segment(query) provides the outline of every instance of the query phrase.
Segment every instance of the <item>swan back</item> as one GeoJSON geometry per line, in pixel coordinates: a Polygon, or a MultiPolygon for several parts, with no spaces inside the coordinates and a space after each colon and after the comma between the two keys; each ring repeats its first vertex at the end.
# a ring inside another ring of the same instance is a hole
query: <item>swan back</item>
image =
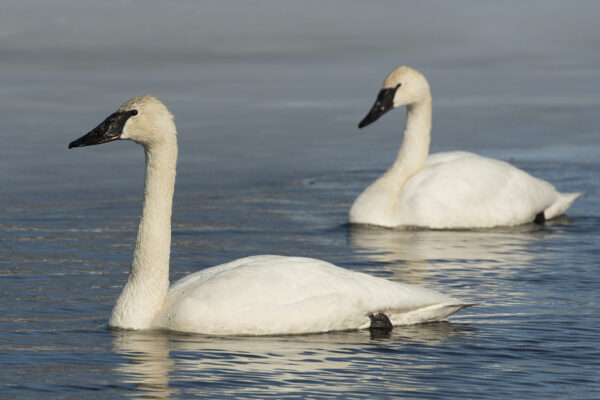
{"type": "Polygon", "coordinates": [[[310,258],[264,255],[244,258],[192,274],[177,282],[170,288],[165,306],[153,323],[154,327],[210,334],[282,334],[320,332],[364,328],[370,325],[369,315],[378,312],[386,313],[394,324],[409,324],[439,320],[467,305],[453,298],[422,287],[394,282],[341,268],[327,262],[310,258]]]}

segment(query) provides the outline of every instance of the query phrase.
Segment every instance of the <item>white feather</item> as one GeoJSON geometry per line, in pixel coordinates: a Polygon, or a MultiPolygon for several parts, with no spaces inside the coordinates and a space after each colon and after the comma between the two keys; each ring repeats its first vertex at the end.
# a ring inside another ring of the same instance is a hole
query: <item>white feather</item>
{"type": "Polygon", "coordinates": [[[541,212],[547,220],[561,215],[582,194],[578,193],[560,193],[549,183],[536,178],[505,162],[466,152],[448,152],[429,155],[431,123],[431,97],[428,83],[423,75],[414,69],[404,66],[393,70],[385,80],[384,87],[389,89],[401,84],[396,90],[393,102],[394,107],[407,106],[408,110],[403,141],[396,160],[386,173],[372,184],[355,200],[349,215],[350,222],[390,227],[411,226],[441,229],[454,228],[486,228],[500,226],[512,226],[532,222],[541,212]]]}
{"type": "Polygon", "coordinates": [[[394,282],[341,268],[323,261],[309,258],[260,255],[241,259],[192,274],[173,284],[168,293],[166,304],[153,323],[156,327],[213,334],[279,334],[319,332],[365,328],[370,324],[369,314],[381,312],[387,314],[394,324],[413,324],[443,319],[466,305],[457,300],[422,287],[394,282]]]}
{"type": "Polygon", "coordinates": [[[131,116],[124,125],[120,138],[126,138],[143,145],[146,155],[146,180],[143,205],[131,270],[126,284],[114,307],[109,322],[109,326],[126,329],[166,329],[185,332],[225,335],[293,334],[364,328],[370,327],[370,314],[382,312],[386,314],[393,324],[409,324],[441,320],[469,305],[434,291],[417,286],[393,282],[340,268],[326,262],[314,259],[265,255],[245,258],[194,273],[169,286],[169,263],[171,232],[171,215],[177,155],[176,131],[172,115],[159,100],[151,96],[139,96],[125,103],[118,111],[131,116]]]}

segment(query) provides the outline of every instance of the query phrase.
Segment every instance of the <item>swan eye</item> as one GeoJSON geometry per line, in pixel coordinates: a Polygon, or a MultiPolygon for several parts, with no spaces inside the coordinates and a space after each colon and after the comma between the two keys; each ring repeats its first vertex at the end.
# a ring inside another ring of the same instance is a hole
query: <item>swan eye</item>
{"type": "Polygon", "coordinates": [[[133,110],[130,112],[132,116],[134,116],[138,115],[138,111],[134,109],[135,110],[133,110]]]}

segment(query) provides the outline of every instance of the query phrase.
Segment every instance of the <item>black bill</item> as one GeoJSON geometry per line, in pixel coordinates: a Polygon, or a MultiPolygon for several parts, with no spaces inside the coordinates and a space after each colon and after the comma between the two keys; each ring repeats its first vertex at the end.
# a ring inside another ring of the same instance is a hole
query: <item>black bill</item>
{"type": "Polygon", "coordinates": [[[130,117],[135,114],[131,111],[127,111],[123,112],[115,112],[108,117],[100,124],[90,132],[69,144],[69,148],[101,144],[118,139],[122,133],[125,124],[130,117]]]}
{"type": "Polygon", "coordinates": [[[358,127],[362,128],[374,122],[381,116],[393,108],[393,102],[394,96],[398,87],[394,88],[385,88],[380,91],[378,95],[375,103],[369,112],[359,124],[358,127]]]}

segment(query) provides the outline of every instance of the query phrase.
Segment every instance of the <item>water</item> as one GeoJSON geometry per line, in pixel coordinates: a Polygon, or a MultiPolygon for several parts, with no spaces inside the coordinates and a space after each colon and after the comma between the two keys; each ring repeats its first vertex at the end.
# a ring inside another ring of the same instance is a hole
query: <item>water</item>
{"type": "Polygon", "coordinates": [[[0,5],[0,138],[0,309],[0,398],[401,398],[600,398],[600,300],[600,210],[598,110],[600,95],[597,45],[599,6],[584,2],[575,7],[546,1],[506,4],[414,2],[401,4],[255,2],[247,3],[174,3],[166,8],[159,2],[85,3],[62,0],[49,7],[44,2],[6,2],[0,5]],[[179,133],[180,157],[173,217],[172,281],[196,270],[249,255],[270,253],[321,258],[347,268],[395,280],[423,285],[478,304],[451,317],[449,322],[397,328],[389,336],[373,337],[362,331],[286,337],[240,338],[108,330],[106,320],[127,275],[141,202],[144,154],[132,142],[66,150],[67,143],[88,131],[128,98],[148,91],[162,98],[175,114],[179,133]],[[388,165],[397,149],[403,112],[391,113],[366,130],[357,132],[356,125],[368,110],[386,73],[398,63],[414,64],[428,75],[434,94],[433,151],[465,149],[509,161],[565,191],[585,192],[564,218],[546,224],[478,231],[401,231],[346,226],[346,214],[354,197],[388,165]]]}

